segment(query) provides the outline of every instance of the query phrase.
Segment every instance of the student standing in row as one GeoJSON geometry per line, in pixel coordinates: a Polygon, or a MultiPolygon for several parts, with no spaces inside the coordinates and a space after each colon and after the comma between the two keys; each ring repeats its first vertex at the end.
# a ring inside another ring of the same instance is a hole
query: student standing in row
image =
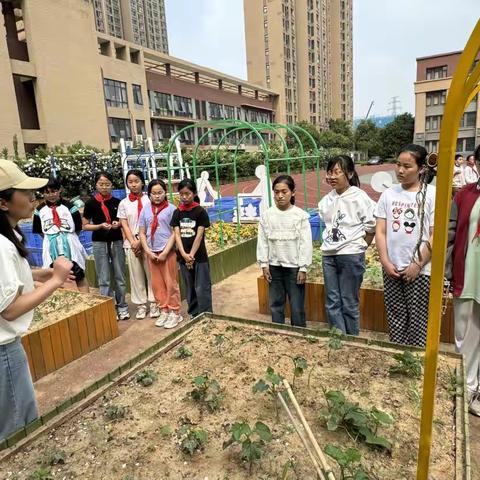
{"type": "Polygon", "coordinates": [[[125,255],[123,247],[123,237],[117,213],[120,200],[112,196],[113,180],[112,176],[106,172],[98,172],[95,177],[96,193],[85,204],[83,215],[83,230],[92,231],[93,252],[100,293],[102,295],[115,297],[118,319],[127,321],[130,317],[126,297],[126,286],[125,255]],[[111,288],[112,274],[113,272],[114,293],[111,288]]]}
{"type": "Polygon", "coordinates": [[[464,157],[460,154],[456,154],[454,162],[453,176],[452,193],[454,194],[460,190],[466,183],[464,175],[464,157]]]}
{"type": "Polygon", "coordinates": [[[86,252],[78,237],[78,233],[82,231],[82,218],[77,206],[61,197],[61,182],[57,179],[51,177],[45,187],[41,189],[45,202],[40,204],[34,212],[32,232],[43,236],[43,268],[51,268],[53,263],[59,256],[63,256],[74,263],[72,268],[76,284],[80,292],[89,292],[89,287],[85,278],[86,252]]]}
{"type": "Polygon", "coordinates": [[[152,285],[155,299],[161,312],[155,324],[157,327],[173,328],[179,324],[183,319],[180,313],[181,303],[178,279],[178,270],[175,251],[175,237],[170,224],[176,208],[166,200],[167,188],[163,180],[155,179],[148,184],[148,193],[150,200],[150,204],[142,210],[139,222],[139,233],[144,252],[148,259],[152,285]]]}
{"type": "Polygon", "coordinates": [[[312,237],[308,213],[295,206],[295,184],[293,178],[288,175],[280,175],[273,181],[273,189],[275,205],[269,208],[262,216],[259,226],[257,245],[257,261],[262,269],[263,275],[269,285],[269,293],[270,307],[273,323],[285,324],[285,305],[287,295],[290,303],[292,326],[306,327],[305,308],[305,290],[306,272],[312,261],[312,237]]]}
{"type": "Polygon", "coordinates": [[[323,241],[321,245],[325,292],[325,306],[329,324],[339,329],[344,333],[351,335],[359,335],[359,293],[365,270],[365,251],[372,241],[375,233],[374,203],[365,192],[360,189],[360,182],[354,166],[354,161],[348,156],[342,155],[329,160],[327,167],[326,180],[333,189],[319,203],[319,216],[326,223],[322,236],[323,241]]]}
{"type": "Polygon", "coordinates": [[[28,251],[23,237],[17,225],[20,220],[31,218],[34,208],[34,190],[45,186],[48,180],[28,177],[13,162],[1,159],[0,164],[0,269],[1,273],[0,278],[0,441],[37,418],[38,412],[34,389],[26,355],[20,338],[28,330],[33,318],[33,309],[45,300],[71,276],[72,263],[63,256],[58,257],[53,263],[53,269],[40,269],[32,271],[27,261],[28,251]],[[39,282],[38,287],[34,289],[34,281],[39,282]]]}
{"type": "MultiPolygon", "coordinates": [[[[480,228],[480,180],[475,183],[469,184],[456,194],[452,203],[449,227],[447,264],[446,269],[446,276],[452,283],[454,299],[455,337],[456,350],[465,356],[466,375],[470,413],[480,417],[480,396],[479,392],[480,380],[480,228]]],[[[475,151],[475,158],[480,168],[480,145],[475,151]]]]}
{"type": "Polygon", "coordinates": [[[160,314],[152,289],[147,257],[144,253],[140,239],[139,232],[139,219],[143,209],[150,209],[150,202],[149,198],[143,191],[145,184],[144,175],[140,170],[132,169],[127,172],[126,179],[126,185],[130,192],[127,197],[120,201],[118,209],[118,216],[124,235],[124,247],[127,264],[129,268],[130,283],[131,289],[131,302],[137,306],[136,319],[144,319],[147,314],[147,302],[150,302],[149,314],[150,318],[157,318],[160,314]]]}
{"type": "Polygon", "coordinates": [[[170,224],[174,229],[180,269],[184,280],[187,292],[188,314],[194,317],[204,312],[213,312],[212,301],[210,271],[207,251],[205,243],[205,229],[210,226],[208,214],[205,209],[199,205],[195,183],[189,179],[184,179],[178,183],[178,191],[181,203],[174,213],[170,224]]]}
{"type": "Polygon", "coordinates": [[[385,304],[391,342],[409,345],[425,346],[427,327],[431,268],[431,249],[434,219],[435,197],[435,188],[428,184],[433,177],[427,163],[427,152],[423,146],[411,144],[402,148],[397,161],[397,177],[400,183],[392,186],[383,192],[377,204],[375,215],[377,219],[376,230],[376,244],[383,269],[385,304]]]}
{"type": "Polygon", "coordinates": [[[464,172],[465,183],[468,184],[476,183],[479,179],[479,173],[478,168],[475,162],[475,158],[474,154],[472,154],[467,156],[464,168],[464,172]]]}

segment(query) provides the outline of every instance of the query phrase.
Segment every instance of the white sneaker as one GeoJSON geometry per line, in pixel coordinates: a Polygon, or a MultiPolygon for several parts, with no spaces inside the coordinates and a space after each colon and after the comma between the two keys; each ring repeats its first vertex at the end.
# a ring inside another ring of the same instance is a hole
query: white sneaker
{"type": "Polygon", "coordinates": [[[468,395],[469,406],[468,409],[469,413],[470,413],[478,417],[480,417],[480,402],[479,395],[476,391],[475,393],[471,394],[468,395]]]}
{"type": "Polygon", "coordinates": [[[130,319],[130,315],[128,310],[123,310],[125,311],[119,311],[117,315],[118,319],[121,321],[128,320],[130,319]]]}
{"type": "Polygon", "coordinates": [[[160,316],[160,309],[159,309],[157,304],[155,303],[151,303],[150,306],[149,318],[156,318],[160,316]]]}
{"type": "Polygon", "coordinates": [[[167,320],[164,325],[164,328],[168,329],[175,328],[182,320],[183,322],[183,317],[179,314],[173,311],[171,311],[168,316],[167,320]]]}
{"type": "Polygon", "coordinates": [[[160,327],[165,326],[165,322],[166,323],[169,316],[169,313],[166,311],[162,311],[159,315],[155,323],[155,326],[160,327]]]}
{"type": "Polygon", "coordinates": [[[140,305],[137,309],[136,315],[136,319],[143,319],[146,317],[147,309],[146,305],[140,305]]]}

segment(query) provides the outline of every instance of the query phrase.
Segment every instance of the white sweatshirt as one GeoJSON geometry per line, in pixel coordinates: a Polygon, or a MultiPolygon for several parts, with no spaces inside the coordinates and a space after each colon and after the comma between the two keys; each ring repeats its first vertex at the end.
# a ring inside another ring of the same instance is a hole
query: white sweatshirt
{"type": "Polygon", "coordinates": [[[312,262],[312,240],[311,229],[309,221],[309,214],[297,207],[293,206],[284,211],[273,206],[263,213],[259,226],[257,245],[257,260],[262,268],[270,265],[297,268],[306,272],[308,267],[312,262]]]}
{"type": "Polygon", "coordinates": [[[322,235],[322,243],[321,250],[324,255],[357,254],[365,252],[367,245],[365,241],[365,233],[374,233],[376,221],[374,217],[375,204],[364,191],[355,186],[351,186],[340,195],[334,189],[321,199],[318,206],[320,218],[325,222],[325,228],[322,235]]]}
{"type": "Polygon", "coordinates": [[[479,176],[478,171],[476,165],[472,166],[468,165],[465,165],[463,169],[464,177],[466,185],[467,184],[476,183],[478,180],[479,176]]]}

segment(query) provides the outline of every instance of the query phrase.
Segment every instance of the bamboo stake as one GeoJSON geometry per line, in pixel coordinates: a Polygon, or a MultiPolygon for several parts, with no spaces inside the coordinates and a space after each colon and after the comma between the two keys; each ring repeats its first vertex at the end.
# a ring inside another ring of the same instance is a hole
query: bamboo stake
{"type": "Polygon", "coordinates": [[[327,477],[327,480],[336,480],[332,470],[330,468],[327,461],[314,436],[307,422],[299,405],[287,380],[284,378],[283,382],[290,399],[301,422],[306,432],[308,437],[311,442],[320,461],[320,463],[327,477]]]}
{"type": "Polygon", "coordinates": [[[307,440],[301,430],[301,429],[284,399],[280,392],[277,392],[278,397],[290,420],[302,442],[309,455],[312,462],[317,473],[318,478],[321,480],[326,480],[321,469],[313,452],[312,452],[307,440]]]}

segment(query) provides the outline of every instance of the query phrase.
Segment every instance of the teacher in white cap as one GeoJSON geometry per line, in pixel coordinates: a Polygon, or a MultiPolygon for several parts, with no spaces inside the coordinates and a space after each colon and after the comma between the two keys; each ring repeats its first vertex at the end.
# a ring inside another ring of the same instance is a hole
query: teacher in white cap
{"type": "Polygon", "coordinates": [[[71,276],[72,263],[63,257],[59,257],[54,263],[52,269],[31,270],[27,260],[28,251],[17,224],[20,220],[31,218],[34,208],[34,191],[42,187],[47,183],[47,179],[29,177],[19,169],[15,163],[0,158],[0,441],[37,418],[38,414],[34,390],[27,359],[20,338],[28,329],[32,321],[34,308],[46,299],[71,276]],[[40,282],[38,288],[34,288],[34,281],[40,282]]]}

